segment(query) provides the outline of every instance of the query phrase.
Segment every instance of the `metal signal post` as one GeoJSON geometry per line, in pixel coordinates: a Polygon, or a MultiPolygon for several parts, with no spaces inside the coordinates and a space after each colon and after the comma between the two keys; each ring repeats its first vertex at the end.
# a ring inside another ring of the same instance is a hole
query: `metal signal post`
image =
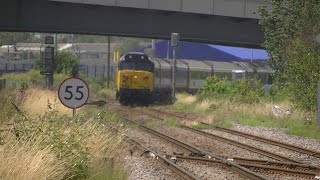
{"type": "Polygon", "coordinates": [[[173,53],[172,70],[172,101],[174,102],[176,100],[175,93],[175,86],[176,84],[175,79],[176,63],[176,49],[178,45],[179,39],[179,34],[177,33],[172,33],[171,36],[171,45],[173,48],[173,53]]]}
{"type": "Polygon", "coordinates": [[[45,39],[45,47],[42,51],[42,48],[43,46],[40,47],[40,51],[42,64],[42,67],[39,73],[46,76],[46,85],[47,89],[52,89],[53,83],[53,79],[55,54],[55,47],[53,46],[55,42],[54,41],[54,37],[52,36],[46,36],[45,39]]]}

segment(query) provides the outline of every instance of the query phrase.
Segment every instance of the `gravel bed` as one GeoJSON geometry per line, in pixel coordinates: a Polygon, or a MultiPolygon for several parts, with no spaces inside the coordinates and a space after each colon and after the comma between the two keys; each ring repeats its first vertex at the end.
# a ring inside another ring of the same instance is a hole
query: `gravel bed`
{"type": "Polygon", "coordinates": [[[197,147],[206,151],[226,156],[233,157],[240,157],[244,158],[257,159],[272,160],[272,159],[256,153],[250,152],[244,149],[236,147],[237,146],[230,145],[223,142],[212,139],[192,132],[184,129],[165,126],[158,126],[156,129],[161,132],[176,138],[184,142],[186,142],[192,144],[197,147]]]}
{"type": "Polygon", "coordinates": [[[125,168],[128,169],[129,174],[127,180],[183,180],[179,176],[174,173],[169,169],[163,166],[157,161],[155,160],[137,156],[126,156],[125,159],[125,168]]]}
{"type": "Polygon", "coordinates": [[[158,153],[167,154],[173,154],[173,152],[178,153],[190,153],[186,150],[182,149],[179,147],[167,141],[157,137],[151,134],[140,129],[133,129],[127,132],[128,136],[129,136],[135,139],[141,143],[142,144],[151,149],[152,149],[158,153]]]}
{"type": "MultiPolygon", "coordinates": [[[[250,134],[251,134],[266,138],[281,142],[286,143],[305,148],[310,149],[317,151],[320,151],[320,140],[310,139],[305,138],[286,134],[284,129],[267,128],[261,127],[252,127],[238,124],[234,124],[232,128],[230,129],[232,129],[250,134]]],[[[302,156],[297,157],[298,160],[301,160],[309,162],[315,165],[320,165],[320,159],[312,156],[310,158],[306,155],[302,156]]]]}
{"type": "Polygon", "coordinates": [[[239,136],[230,134],[228,133],[217,130],[206,130],[204,131],[213,134],[229,139],[245,144],[261,149],[280,155],[291,158],[292,159],[307,163],[311,163],[315,164],[319,163],[319,159],[317,157],[316,160],[318,161],[314,162],[315,158],[308,156],[310,155],[303,154],[290,150],[283,148],[278,146],[272,145],[254,140],[239,136]]]}
{"type": "Polygon", "coordinates": [[[178,165],[183,167],[196,174],[201,174],[203,175],[199,178],[206,180],[224,180],[228,179],[233,180],[242,180],[249,179],[231,170],[224,165],[222,164],[217,163],[215,164],[206,164],[188,161],[178,161],[177,163],[178,165]]]}
{"type": "Polygon", "coordinates": [[[305,178],[301,177],[294,176],[287,173],[285,173],[277,171],[278,172],[272,171],[264,170],[253,168],[247,168],[257,173],[265,176],[273,180],[305,180],[305,178]]]}

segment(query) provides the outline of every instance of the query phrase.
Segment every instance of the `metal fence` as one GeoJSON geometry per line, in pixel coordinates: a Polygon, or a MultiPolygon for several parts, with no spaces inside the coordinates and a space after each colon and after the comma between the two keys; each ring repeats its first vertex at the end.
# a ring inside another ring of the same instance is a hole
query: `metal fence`
{"type": "Polygon", "coordinates": [[[0,65],[0,75],[5,74],[17,72],[26,72],[33,68],[33,64],[31,63],[3,63],[1,64],[0,65]]]}
{"type": "MultiPolygon", "coordinates": [[[[104,79],[108,77],[108,68],[107,64],[97,64],[89,65],[81,64],[79,68],[79,72],[82,73],[82,74],[95,79],[104,79]]],[[[115,67],[114,65],[110,65],[109,78],[112,79],[114,78],[115,74],[115,67]]]]}
{"type": "Polygon", "coordinates": [[[6,87],[6,79],[0,79],[0,91],[6,87]]]}

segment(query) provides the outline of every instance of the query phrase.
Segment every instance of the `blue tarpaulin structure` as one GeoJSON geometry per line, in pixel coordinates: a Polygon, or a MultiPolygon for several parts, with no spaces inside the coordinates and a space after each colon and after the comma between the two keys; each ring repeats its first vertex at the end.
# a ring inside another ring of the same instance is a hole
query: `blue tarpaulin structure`
{"type": "MultiPolygon", "coordinates": [[[[187,59],[200,60],[223,61],[265,61],[269,58],[268,54],[265,50],[259,49],[250,49],[246,48],[232,47],[216,45],[205,44],[186,42],[180,42],[177,49],[177,59],[187,59]]],[[[168,41],[162,41],[155,44],[155,56],[161,58],[167,58],[167,56],[172,59],[172,48],[168,41]]],[[[138,52],[144,52],[144,49],[139,49],[138,52]]],[[[150,46],[146,48],[151,48],[150,46]]]]}

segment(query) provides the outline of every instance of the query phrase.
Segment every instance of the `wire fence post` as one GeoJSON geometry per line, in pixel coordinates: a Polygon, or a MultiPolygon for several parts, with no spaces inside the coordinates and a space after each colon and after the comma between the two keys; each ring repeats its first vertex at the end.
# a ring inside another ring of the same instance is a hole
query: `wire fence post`
{"type": "Polygon", "coordinates": [[[102,74],[104,80],[105,76],[106,67],[104,63],[103,68],[103,76],[102,74]]]}
{"type": "Polygon", "coordinates": [[[87,78],[89,75],[89,66],[87,64],[86,68],[87,66],[86,71],[87,78]]]}
{"type": "Polygon", "coordinates": [[[318,81],[317,90],[317,124],[320,125],[320,80],[318,81]]]}
{"type": "Polygon", "coordinates": [[[110,85],[110,36],[108,36],[108,55],[107,53],[108,57],[108,61],[107,72],[107,87],[109,90],[110,86],[109,83],[110,85]]]}
{"type": "Polygon", "coordinates": [[[95,63],[94,70],[94,77],[96,80],[97,74],[97,65],[95,63]]]}

